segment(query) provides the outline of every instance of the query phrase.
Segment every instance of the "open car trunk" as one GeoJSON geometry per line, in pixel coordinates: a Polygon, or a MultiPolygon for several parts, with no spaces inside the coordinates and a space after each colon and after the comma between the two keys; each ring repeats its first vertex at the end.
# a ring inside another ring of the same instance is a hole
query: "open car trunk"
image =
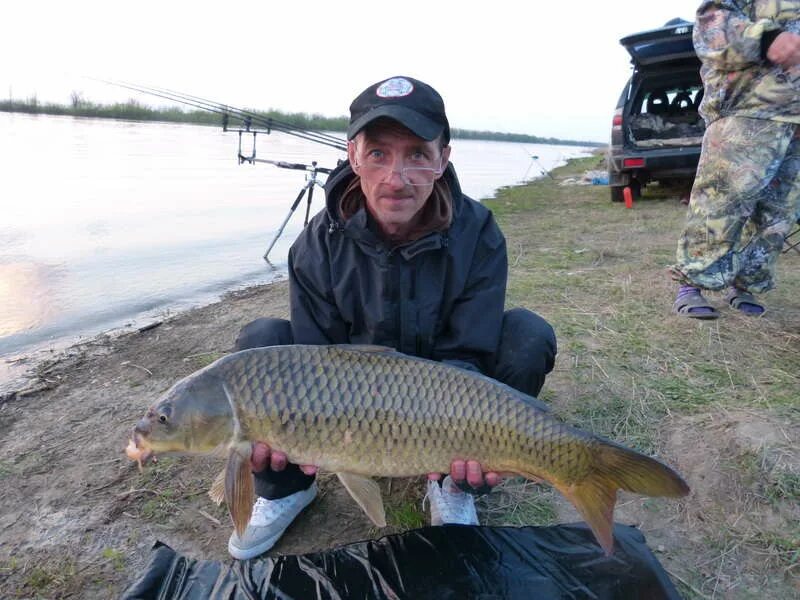
{"type": "Polygon", "coordinates": [[[639,148],[698,145],[702,142],[705,124],[697,109],[702,98],[703,91],[698,72],[695,70],[676,74],[676,80],[670,85],[665,85],[663,77],[653,80],[643,79],[635,95],[628,121],[627,135],[630,145],[639,148]]]}
{"type": "Polygon", "coordinates": [[[625,37],[620,42],[630,53],[636,74],[631,80],[635,82],[630,91],[632,101],[628,103],[625,132],[626,145],[636,148],[659,148],[701,145],[705,124],[697,111],[703,94],[703,87],[699,72],[700,63],[695,53],[692,41],[692,23],[676,19],[671,25],[625,37]]]}

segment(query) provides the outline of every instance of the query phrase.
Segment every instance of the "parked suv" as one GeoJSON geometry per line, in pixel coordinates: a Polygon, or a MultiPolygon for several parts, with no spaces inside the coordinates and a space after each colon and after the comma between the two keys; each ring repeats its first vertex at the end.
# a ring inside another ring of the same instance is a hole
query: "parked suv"
{"type": "Polygon", "coordinates": [[[691,184],[697,167],[705,125],[697,110],[703,95],[703,88],[699,73],[700,62],[695,53],[692,41],[693,23],[679,19],[672,19],[661,28],[631,35],[619,40],[632,56],[633,72],[622,92],[613,116],[610,148],[608,156],[609,183],[612,201],[623,201],[623,189],[629,185],[634,200],[640,195],[644,186],[653,181],[691,184]]]}

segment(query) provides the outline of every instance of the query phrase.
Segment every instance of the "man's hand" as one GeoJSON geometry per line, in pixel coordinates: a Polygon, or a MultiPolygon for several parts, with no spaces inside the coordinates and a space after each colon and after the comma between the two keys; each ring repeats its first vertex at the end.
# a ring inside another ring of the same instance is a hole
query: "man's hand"
{"type": "MultiPolygon", "coordinates": [[[[452,460],[450,474],[452,479],[457,483],[466,482],[472,487],[477,489],[485,485],[493,487],[499,484],[503,479],[498,472],[483,472],[481,465],[478,461],[452,460]]],[[[286,454],[278,450],[274,450],[267,444],[263,442],[255,442],[252,447],[251,460],[251,471],[259,472],[269,468],[274,471],[281,471],[285,469],[288,463],[286,454]]],[[[318,469],[313,465],[299,465],[300,470],[307,475],[315,475],[318,469]]],[[[442,475],[438,473],[429,473],[428,480],[438,480],[442,475]]]]}
{"type": "MultiPolygon", "coordinates": [[[[256,442],[252,445],[251,462],[251,470],[254,472],[260,472],[268,468],[274,471],[281,471],[285,469],[288,463],[286,454],[278,450],[273,450],[270,446],[263,442],[256,442]]],[[[317,473],[318,468],[313,465],[299,465],[300,470],[307,475],[313,475],[317,473]]]]}
{"type": "MultiPolygon", "coordinates": [[[[466,480],[469,485],[476,489],[486,485],[493,487],[497,485],[501,482],[502,478],[500,474],[495,472],[484,472],[479,462],[470,460],[452,460],[450,474],[454,482],[461,483],[466,480]]],[[[428,473],[428,480],[439,480],[441,476],[439,473],[428,473]]]]}
{"type": "Polygon", "coordinates": [[[789,32],[781,32],[775,39],[769,47],[767,51],[767,58],[773,63],[781,66],[786,69],[790,68],[800,63],[800,35],[789,32]]]}

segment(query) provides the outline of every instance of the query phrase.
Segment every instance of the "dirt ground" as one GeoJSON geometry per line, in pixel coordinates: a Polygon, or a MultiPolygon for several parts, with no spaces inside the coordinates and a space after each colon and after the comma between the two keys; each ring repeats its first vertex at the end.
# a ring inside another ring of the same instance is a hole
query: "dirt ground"
{"type": "MultiPolygon", "coordinates": [[[[222,465],[222,458],[166,458],[141,472],[123,454],[130,429],[149,404],[171,384],[229,351],[240,326],[259,316],[288,316],[287,285],[284,281],[231,294],[219,302],[166,319],[157,327],[115,335],[102,335],[38,366],[27,386],[0,399],[0,598],[118,597],[143,569],[156,539],[191,557],[227,560],[227,540],[231,530],[225,508],[213,505],[205,494],[222,465]]],[[[646,349],[630,339],[616,340],[622,328],[615,321],[625,310],[627,296],[612,306],[592,307],[585,304],[596,290],[579,297],[580,284],[529,302],[555,324],[561,347],[556,370],[548,380],[546,398],[560,415],[626,443],[636,441],[635,419],[647,404],[676,400],[649,425],[654,450],[684,475],[694,491],[685,501],[647,499],[621,494],[615,520],[640,527],[654,551],[687,598],[789,598],[799,593],[800,543],[796,537],[800,488],[800,419],[790,401],[780,405],[719,401],[713,385],[694,383],[711,401],[686,408],[681,377],[672,378],[671,371],[683,369],[688,380],[697,375],[675,356],[694,334],[710,347],[726,333],[704,326],[671,320],[660,306],[650,315],[638,315],[636,306],[661,305],[670,292],[659,282],[634,291],[614,269],[633,254],[620,251],[619,242],[632,234],[625,224],[609,232],[594,223],[590,244],[572,232],[570,255],[585,261],[586,271],[608,269],[601,277],[614,279],[631,298],[629,331],[656,320],[674,339],[660,341],[649,335],[646,349]],[[603,426],[603,413],[574,412],[573,408],[593,394],[631,400],[610,427],[603,426]],[[606,235],[610,241],[589,261],[593,243],[606,235]],[[575,325],[591,312],[591,326],[575,325]]],[[[292,553],[319,550],[421,524],[413,510],[406,522],[396,515],[389,530],[376,531],[335,479],[322,475],[320,496],[291,528],[274,553],[292,553]]],[[[719,376],[749,395],[753,388],[774,399],[779,394],[795,395],[800,308],[794,278],[792,289],[777,297],[776,316],[758,331],[771,355],[762,363],[722,367],[719,376]]],[[[539,247],[518,217],[504,221],[512,261],[510,301],[523,306],[531,293],[525,286],[528,259],[541,268],[564,269],[566,278],[581,265],[540,264],[558,245],[558,239],[539,247]]],[[[400,515],[423,497],[422,479],[381,482],[400,515]]],[[[599,201],[591,189],[581,196],[563,191],[565,201],[591,203],[616,216],[624,209],[599,201]]],[[[551,494],[554,522],[578,520],[572,508],[551,494]]],[[[537,213],[541,220],[553,209],[553,223],[565,222],[567,204],[537,213]]],[[[638,226],[647,227],[647,211],[674,210],[665,203],[643,207],[638,226]]],[[[650,266],[633,257],[635,268],[647,273],[650,266]]],[[[664,277],[653,269],[653,282],[664,277]]],[[[495,209],[502,215],[502,197],[495,209]]]]}

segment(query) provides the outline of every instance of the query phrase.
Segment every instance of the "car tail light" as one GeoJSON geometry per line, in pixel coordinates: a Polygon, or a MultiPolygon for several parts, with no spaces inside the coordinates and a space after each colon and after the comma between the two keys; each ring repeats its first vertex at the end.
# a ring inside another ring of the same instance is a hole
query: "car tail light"
{"type": "Polygon", "coordinates": [[[612,121],[612,129],[621,129],[622,123],[622,109],[617,109],[614,114],[612,121]]]}
{"type": "Polygon", "coordinates": [[[625,158],[623,161],[623,166],[629,168],[635,168],[644,167],[645,163],[644,158],[625,158]]]}

